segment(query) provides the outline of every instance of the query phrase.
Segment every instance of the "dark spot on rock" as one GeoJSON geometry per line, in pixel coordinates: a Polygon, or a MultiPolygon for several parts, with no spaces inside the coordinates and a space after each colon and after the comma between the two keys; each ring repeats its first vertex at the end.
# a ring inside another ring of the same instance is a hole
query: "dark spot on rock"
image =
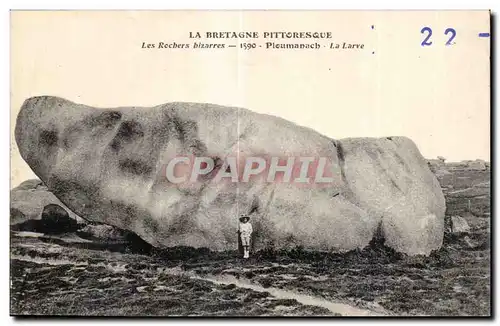
{"type": "Polygon", "coordinates": [[[398,163],[399,164],[403,166],[408,170],[408,168],[405,161],[401,155],[400,156],[396,150],[394,153],[393,152],[395,158],[398,163]]]}
{"type": "Polygon", "coordinates": [[[136,160],[126,159],[124,159],[119,161],[119,166],[121,170],[122,171],[126,173],[131,173],[135,175],[139,175],[146,176],[150,174],[152,172],[153,168],[149,165],[143,162],[136,160]]]}
{"type": "Polygon", "coordinates": [[[82,134],[89,133],[93,137],[98,138],[107,133],[120,121],[122,114],[116,111],[105,111],[103,112],[97,112],[85,117],[81,122],[70,125],[64,130],[62,138],[62,143],[65,148],[71,148],[75,142],[76,142],[81,138],[82,134]]]}
{"type": "Polygon", "coordinates": [[[205,154],[207,150],[206,145],[202,141],[198,139],[198,127],[196,122],[192,120],[183,120],[175,116],[169,121],[173,124],[173,127],[177,134],[177,137],[179,140],[186,148],[188,150],[195,155],[200,155],[205,154]]]}
{"type": "Polygon", "coordinates": [[[41,130],[39,136],[39,141],[41,145],[49,146],[53,146],[57,144],[58,140],[58,136],[57,131],[51,130],[41,130]]]}
{"type": "Polygon", "coordinates": [[[140,137],[142,137],[144,134],[142,126],[138,122],[129,120],[131,121],[125,121],[121,124],[119,129],[117,133],[117,136],[121,138],[123,140],[127,140],[134,139],[140,137]]]}
{"type": "Polygon", "coordinates": [[[386,137],[387,139],[392,141],[394,139],[391,137],[386,137]]]}
{"type": "Polygon", "coordinates": [[[212,157],[210,158],[212,158],[214,163],[214,167],[211,172],[210,172],[205,175],[201,175],[199,178],[203,181],[207,181],[213,179],[217,174],[221,168],[223,166],[224,162],[220,157],[216,156],[212,157]]]}
{"type": "Polygon", "coordinates": [[[108,128],[113,126],[121,119],[122,115],[120,112],[116,111],[108,111],[101,113],[97,118],[96,116],[96,120],[101,123],[106,127],[108,128]]]}
{"type": "Polygon", "coordinates": [[[393,186],[398,190],[402,192],[402,190],[396,182],[391,178],[389,178],[390,181],[393,186]]]}
{"type": "Polygon", "coordinates": [[[68,179],[63,179],[53,174],[50,179],[46,183],[50,191],[63,203],[67,205],[71,203],[73,212],[81,216],[85,216],[85,208],[90,206],[91,200],[100,198],[99,189],[97,185],[92,183],[68,179]]]}
{"type": "Polygon", "coordinates": [[[144,136],[144,132],[141,124],[137,122],[132,120],[128,120],[121,123],[121,124],[114,138],[110,144],[111,148],[116,151],[119,151],[122,147],[124,143],[129,143],[138,140],[144,136]]]}
{"type": "Polygon", "coordinates": [[[347,179],[345,173],[345,154],[344,149],[341,143],[339,142],[338,141],[336,148],[337,157],[339,166],[340,167],[342,180],[347,183],[347,179]]]}
{"type": "Polygon", "coordinates": [[[172,122],[174,125],[174,127],[178,134],[178,139],[182,142],[184,142],[186,138],[186,134],[188,131],[186,127],[186,124],[180,119],[176,117],[173,117],[172,122]]]}
{"type": "Polygon", "coordinates": [[[201,155],[207,151],[206,145],[200,140],[198,139],[192,139],[189,145],[189,149],[193,154],[197,155],[201,155]]]}
{"type": "Polygon", "coordinates": [[[121,147],[120,142],[118,140],[114,139],[113,140],[110,144],[110,147],[115,151],[119,151],[119,150],[121,147]]]}
{"type": "Polygon", "coordinates": [[[93,128],[102,127],[108,129],[115,126],[121,118],[122,114],[116,111],[105,111],[103,112],[98,112],[86,117],[82,120],[81,125],[86,126],[84,127],[95,129],[93,128]]]}

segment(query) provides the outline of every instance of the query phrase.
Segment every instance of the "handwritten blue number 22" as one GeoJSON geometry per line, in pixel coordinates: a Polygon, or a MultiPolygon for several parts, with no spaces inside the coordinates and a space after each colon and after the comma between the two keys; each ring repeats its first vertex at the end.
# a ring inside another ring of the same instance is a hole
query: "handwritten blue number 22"
{"type": "MultiPolygon", "coordinates": [[[[427,32],[427,34],[424,40],[422,41],[421,46],[428,46],[432,45],[432,41],[430,41],[430,37],[432,36],[432,29],[429,27],[424,27],[421,29],[421,33],[424,34],[427,32]]],[[[451,32],[451,36],[448,40],[445,45],[448,46],[453,44],[452,42],[453,40],[456,36],[456,31],[452,28],[447,28],[444,34],[447,35],[451,32]]]]}

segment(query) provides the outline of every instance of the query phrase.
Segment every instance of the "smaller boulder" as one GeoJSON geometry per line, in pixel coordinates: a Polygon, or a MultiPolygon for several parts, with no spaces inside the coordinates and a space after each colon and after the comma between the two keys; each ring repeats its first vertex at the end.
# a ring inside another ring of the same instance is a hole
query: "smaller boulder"
{"type": "Polygon", "coordinates": [[[97,240],[107,242],[123,242],[127,241],[127,233],[115,227],[109,225],[101,224],[95,225],[91,224],[87,224],[82,228],[77,231],[77,234],[83,238],[88,239],[97,240]]]}
{"type": "Polygon", "coordinates": [[[120,229],[113,226],[102,224],[87,224],[76,231],[76,235],[84,239],[89,240],[95,243],[102,243],[110,245],[121,244],[125,250],[136,253],[147,254],[151,252],[152,246],[148,243],[132,232],[120,229]]]}
{"type": "Polygon", "coordinates": [[[51,218],[50,211],[61,212],[55,215],[63,214],[62,210],[76,223],[85,223],[86,221],[74,213],[67,207],[38,179],[31,179],[23,182],[18,186],[12,189],[10,193],[10,224],[12,230],[35,231],[28,229],[36,225],[42,228],[43,212],[47,207],[46,218],[51,218]],[[49,205],[55,205],[54,207],[49,205]]]}
{"type": "Polygon", "coordinates": [[[468,249],[474,249],[478,247],[479,245],[480,244],[476,241],[472,240],[469,236],[465,236],[463,239],[468,249]]]}
{"type": "Polygon", "coordinates": [[[471,231],[470,227],[467,222],[463,217],[459,216],[452,216],[451,219],[451,232],[455,234],[464,233],[468,233],[471,231]]]}
{"type": "MultiPolygon", "coordinates": [[[[18,231],[27,231],[48,234],[59,234],[73,232],[77,230],[79,226],[77,222],[69,216],[69,213],[62,207],[56,204],[49,204],[44,207],[41,215],[41,219],[37,220],[33,219],[28,219],[23,222],[11,225],[11,230],[18,231]]],[[[11,214],[21,214],[23,213],[15,209],[11,209],[11,214]]]]}
{"type": "Polygon", "coordinates": [[[479,170],[483,171],[487,169],[486,164],[487,163],[483,160],[478,159],[476,160],[471,162],[469,166],[472,169],[479,170]]]}
{"type": "Polygon", "coordinates": [[[15,186],[14,190],[34,190],[41,186],[43,186],[43,182],[41,180],[35,179],[30,179],[25,181],[24,181],[16,187],[15,186]]]}
{"type": "Polygon", "coordinates": [[[56,204],[50,204],[45,206],[42,212],[42,217],[40,223],[40,230],[36,231],[47,234],[56,234],[72,232],[76,231],[78,227],[76,220],[70,218],[69,213],[62,207],[56,204]]]}

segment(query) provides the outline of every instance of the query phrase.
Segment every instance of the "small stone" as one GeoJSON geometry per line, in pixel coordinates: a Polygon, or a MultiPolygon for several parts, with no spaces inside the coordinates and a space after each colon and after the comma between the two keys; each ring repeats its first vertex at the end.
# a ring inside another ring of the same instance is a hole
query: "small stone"
{"type": "Polygon", "coordinates": [[[467,222],[463,217],[459,216],[452,216],[451,219],[451,232],[456,234],[459,233],[468,233],[471,231],[470,227],[467,222]]]}

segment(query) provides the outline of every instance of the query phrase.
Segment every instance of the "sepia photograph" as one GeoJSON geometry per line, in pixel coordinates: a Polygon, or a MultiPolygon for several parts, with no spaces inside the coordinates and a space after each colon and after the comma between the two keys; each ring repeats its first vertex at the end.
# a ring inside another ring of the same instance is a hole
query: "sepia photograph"
{"type": "Polygon", "coordinates": [[[491,14],[489,10],[393,11],[257,11],[177,10],[141,11],[11,10],[10,15],[10,315],[18,317],[376,317],[491,317],[492,238],[491,223],[491,61],[491,14]]]}

